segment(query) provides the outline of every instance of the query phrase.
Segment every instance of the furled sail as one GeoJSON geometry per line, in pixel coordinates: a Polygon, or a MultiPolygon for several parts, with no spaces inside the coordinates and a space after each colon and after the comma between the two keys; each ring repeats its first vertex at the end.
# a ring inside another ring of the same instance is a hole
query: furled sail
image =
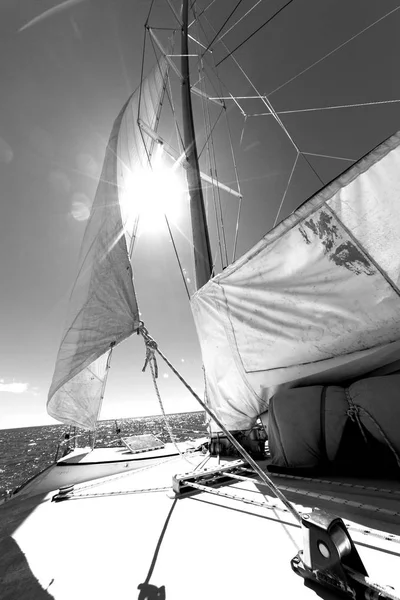
{"type": "Polygon", "coordinates": [[[279,387],[339,382],[371,373],[391,372],[399,368],[400,348],[400,136],[398,132],[366,156],[309,200],[268,234],[239,260],[206,284],[192,299],[192,308],[201,345],[206,374],[209,402],[230,430],[251,428],[257,416],[266,409],[270,398],[279,387]]]}
{"type": "MultiPolygon", "coordinates": [[[[82,243],[77,276],[70,299],[68,318],[59,350],[47,406],[48,413],[58,421],[94,430],[101,404],[111,347],[130,336],[139,326],[139,317],[129,256],[134,238],[137,217],[134,208],[139,199],[135,195],[135,177],[140,175],[140,170],[146,168],[154,141],[142,135],[138,125],[138,118],[153,130],[156,126],[162,97],[164,93],[167,70],[165,61],[159,63],[145,80],[141,88],[133,93],[115,120],[106,150],[102,172],[82,243]]],[[[136,195],[143,193],[143,187],[138,187],[136,195]]]]}

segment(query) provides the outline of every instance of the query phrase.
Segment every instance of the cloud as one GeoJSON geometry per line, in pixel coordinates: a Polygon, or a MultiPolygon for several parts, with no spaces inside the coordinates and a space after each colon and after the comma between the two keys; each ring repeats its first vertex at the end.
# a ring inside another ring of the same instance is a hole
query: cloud
{"type": "Polygon", "coordinates": [[[26,392],[28,389],[28,384],[26,383],[19,383],[15,382],[9,383],[4,383],[4,380],[0,380],[0,392],[7,392],[11,393],[20,394],[26,392]]]}
{"type": "Polygon", "coordinates": [[[48,9],[27,23],[18,30],[21,32],[36,24],[37,24],[49,17],[53,16],[64,10],[69,8],[84,1],[85,0],[66,0],[58,5],[52,7],[48,9]]]}

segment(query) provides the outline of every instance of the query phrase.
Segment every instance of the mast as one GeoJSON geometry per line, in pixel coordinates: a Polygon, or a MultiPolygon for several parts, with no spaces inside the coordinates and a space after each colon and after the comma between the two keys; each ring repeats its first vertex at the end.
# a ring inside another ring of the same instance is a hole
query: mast
{"type": "Polygon", "coordinates": [[[187,178],[190,201],[190,210],[192,226],[196,289],[200,288],[210,279],[212,272],[212,264],[211,251],[202,190],[195,135],[191,96],[188,48],[188,17],[189,11],[188,0],[182,0],[181,66],[182,78],[182,105],[184,146],[187,163],[187,178]]]}

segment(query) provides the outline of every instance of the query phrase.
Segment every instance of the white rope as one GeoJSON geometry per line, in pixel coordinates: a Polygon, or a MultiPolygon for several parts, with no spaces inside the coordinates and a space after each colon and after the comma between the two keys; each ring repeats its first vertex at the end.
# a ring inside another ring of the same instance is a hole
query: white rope
{"type": "Polygon", "coordinates": [[[331,155],[327,155],[318,153],[304,152],[303,150],[302,154],[305,155],[319,157],[331,159],[335,160],[339,160],[343,161],[352,162],[352,163],[357,162],[353,159],[352,159],[345,157],[340,157],[331,155]]]}
{"type": "Polygon", "coordinates": [[[387,13],[359,32],[322,57],[300,72],[276,88],[272,91],[267,94],[270,96],[279,90],[302,75],[315,66],[342,48],[362,34],[390,15],[399,10],[400,6],[398,6],[387,13]]]}
{"type": "Polygon", "coordinates": [[[148,332],[143,323],[142,323],[139,331],[146,341],[151,342],[152,349],[157,352],[173,372],[197,401],[213,420],[240,454],[253,470],[257,473],[260,478],[275,495],[286,507],[299,523],[301,521],[301,517],[294,505],[281,493],[279,489],[272,480],[261,468],[226,427],[211,407],[204,402],[182,376],[160,349],[155,341],[148,332]]]}
{"type": "Polygon", "coordinates": [[[154,387],[168,433],[172,442],[180,456],[193,467],[193,464],[185,455],[178,446],[175,436],[169,423],[168,418],[165,412],[157,382],[158,374],[158,367],[155,355],[155,350],[158,348],[154,341],[149,339],[149,337],[143,335],[146,349],[146,357],[144,366],[141,372],[144,372],[148,364],[150,367],[154,387]]]}
{"type": "Polygon", "coordinates": [[[229,32],[233,29],[246,17],[264,0],[258,0],[241,18],[237,21],[221,36],[217,39],[216,43],[220,42],[229,32]]]}
{"type": "MultiPolygon", "coordinates": [[[[198,20],[202,14],[203,14],[213,5],[216,0],[211,0],[211,2],[196,16],[195,14],[195,18],[189,23],[188,28],[190,28],[193,24],[198,22],[198,20]]],[[[193,8],[193,12],[195,12],[194,9],[194,5],[193,8]]]]}
{"type": "Polygon", "coordinates": [[[240,195],[237,215],[233,248],[232,255],[232,262],[236,261],[235,260],[238,236],[241,211],[243,196],[241,192],[240,180],[239,178],[237,164],[233,146],[231,131],[229,123],[228,114],[225,110],[225,115],[230,145],[231,154],[234,168],[237,189],[240,195]]]}
{"type": "Polygon", "coordinates": [[[285,189],[285,190],[279,207],[276,215],[273,227],[277,224],[280,213],[284,202],[291,182],[298,160],[300,153],[298,150],[291,172],[285,189]]]}

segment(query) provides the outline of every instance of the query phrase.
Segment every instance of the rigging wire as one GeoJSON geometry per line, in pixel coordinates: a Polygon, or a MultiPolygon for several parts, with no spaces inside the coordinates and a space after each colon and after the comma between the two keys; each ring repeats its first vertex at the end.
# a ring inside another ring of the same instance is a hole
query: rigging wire
{"type": "MultiPolygon", "coordinates": [[[[235,259],[239,223],[243,198],[241,192],[239,179],[237,165],[234,153],[231,132],[229,125],[228,115],[226,110],[226,106],[224,106],[228,132],[230,143],[232,159],[234,168],[237,188],[240,195],[236,224],[233,251],[233,256],[232,261],[236,260],[235,259]]],[[[215,69],[215,60],[214,62],[214,66],[209,66],[217,80],[221,91],[222,87],[226,87],[215,69]]],[[[205,38],[207,39],[207,35],[200,21],[198,23],[202,31],[205,38]]],[[[203,72],[205,74],[204,61],[208,67],[206,58],[202,54],[203,72]]],[[[244,117],[246,118],[246,115],[238,103],[236,103],[244,117]]],[[[214,90],[216,90],[216,88],[211,80],[209,79],[214,90]]],[[[198,77],[200,82],[204,77],[204,74],[202,77],[198,77]]],[[[227,257],[227,265],[229,264],[229,260],[227,257]]]]}
{"type": "Polygon", "coordinates": [[[198,153],[198,157],[200,158],[208,142],[213,133],[213,132],[221,117],[224,112],[224,108],[221,108],[221,110],[215,120],[214,124],[213,124],[203,145],[200,152],[198,153]]]}
{"type": "MultiPolygon", "coordinates": [[[[239,224],[243,197],[242,197],[240,184],[236,160],[234,153],[233,146],[231,131],[229,124],[228,114],[225,106],[224,105],[225,113],[225,117],[226,121],[230,145],[232,160],[234,168],[237,188],[240,195],[237,218],[236,223],[234,240],[232,257],[232,261],[234,263],[236,252],[239,224]]],[[[215,69],[212,70],[215,75],[220,87],[220,93],[224,85],[221,79],[215,69]]],[[[244,117],[246,118],[245,114],[238,103],[237,104],[244,117]]],[[[204,34],[206,38],[206,34],[203,27],[201,27],[204,34]]],[[[211,81],[213,89],[216,89],[212,82],[211,81]]],[[[227,258],[227,266],[229,263],[228,256],[227,258]]],[[[202,70],[205,72],[205,69],[202,70]]],[[[202,58],[203,61],[203,55],[202,58]]]]}
{"type": "Polygon", "coordinates": [[[173,247],[175,254],[180,270],[181,274],[184,284],[188,299],[190,300],[190,294],[185,276],[182,265],[179,255],[171,229],[170,224],[168,218],[166,214],[164,214],[165,219],[173,247]]]}
{"type": "MultiPolygon", "coordinates": [[[[175,112],[170,81],[168,74],[169,67],[167,69],[166,78],[163,87],[163,97],[165,93],[168,98],[173,117],[175,128],[179,144],[179,137],[183,148],[183,141],[179,129],[175,112]],[[168,84],[169,89],[166,88],[168,84]]],[[[164,216],[168,230],[169,235],[172,243],[175,255],[183,281],[186,293],[190,300],[190,294],[182,264],[169,221],[166,212],[164,216]]],[[[157,63],[161,73],[160,61],[152,38],[150,38],[157,63]]],[[[155,131],[157,131],[157,126],[160,120],[162,104],[162,99],[159,106],[160,110],[156,118],[156,122],[155,131]]],[[[155,141],[152,139],[152,150],[154,147],[155,141]]],[[[149,162],[149,166],[151,167],[150,157],[148,154],[149,162]]]]}
{"type": "MultiPolygon", "coordinates": [[[[144,70],[145,56],[147,36],[148,29],[147,28],[148,19],[149,19],[154,0],[152,0],[148,15],[145,26],[145,29],[142,55],[141,68],[140,82],[139,89],[138,108],[137,113],[137,120],[139,120],[141,112],[142,93],[144,76],[144,70]]],[[[143,133],[141,128],[139,127],[140,134],[142,139],[142,142],[146,152],[149,164],[150,164],[151,158],[149,154],[143,133]]],[[[158,63],[158,59],[157,57],[157,65],[158,63]]]]}
{"type": "Polygon", "coordinates": [[[395,12],[400,9],[400,6],[398,6],[384,15],[344,42],[304,69],[296,75],[291,78],[284,83],[280,85],[267,95],[270,96],[287,85],[324,60],[349,43],[368,30],[377,24],[381,21],[395,12]]]}
{"type": "Polygon", "coordinates": [[[147,365],[149,365],[155,390],[166,428],[172,443],[175,447],[181,458],[193,466],[193,464],[184,454],[179,447],[175,436],[173,432],[166,413],[164,407],[157,382],[158,374],[158,367],[155,352],[157,348],[156,342],[147,334],[147,330],[142,322],[141,327],[137,330],[142,336],[145,344],[146,352],[146,356],[144,365],[141,372],[145,372],[147,365]]]}
{"type": "MultiPolygon", "coordinates": [[[[322,184],[324,183],[320,176],[306,157],[309,153],[302,153],[292,138],[268,99],[271,95],[325,59],[369,29],[393,13],[400,9],[400,5],[378,19],[325,55],[306,68],[283,84],[282,84],[269,93],[267,97],[261,97],[256,88],[233,55],[234,52],[247,41],[264,26],[266,25],[268,21],[266,22],[238,46],[225,57],[217,63],[217,67],[227,58],[230,56],[234,61],[243,74],[258,94],[260,98],[270,111],[266,114],[272,114],[286,134],[298,152],[300,152],[311,170],[312,170],[322,184]]],[[[289,0],[274,16],[269,19],[269,21],[273,18],[291,2],[289,0]]],[[[224,47],[228,50],[224,43],[224,47]]]]}
{"type": "Polygon", "coordinates": [[[217,67],[241,47],[248,41],[257,33],[270,22],[291,3],[294,1],[292,0],[288,0],[285,5],[284,5],[275,13],[270,17],[261,25],[244,40],[237,46],[231,51],[222,59],[216,64],[216,68],[217,67]]]}
{"type": "MultiPolygon", "coordinates": [[[[211,0],[211,1],[197,16],[197,18],[195,15],[195,19],[194,19],[189,23],[188,28],[189,28],[196,22],[197,22],[200,17],[213,5],[216,0],[211,0]]],[[[195,2],[194,0],[191,7],[194,13],[194,6],[195,2]]]]}
{"type": "Polygon", "coordinates": [[[233,146],[231,130],[229,123],[228,114],[226,110],[225,112],[226,120],[231,152],[235,174],[237,188],[240,195],[238,209],[236,224],[235,228],[235,232],[232,256],[232,262],[236,261],[235,260],[237,244],[238,235],[242,204],[243,198],[241,191],[240,180],[239,178],[237,164],[233,146]]]}
{"type": "Polygon", "coordinates": [[[213,39],[208,44],[203,54],[204,57],[204,55],[210,48],[214,42],[215,40],[224,28],[225,26],[236,11],[242,2],[244,0],[238,0],[237,4],[228,16],[220,28],[215,34],[213,39]]]}
{"type": "MultiPolygon", "coordinates": [[[[153,352],[157,352],[181,382],[218,426],[224,433],[233,446],[235,447],[245,460],[259,476],[261,479],[284,505],[289,511],[299,524],[302,522],[302,518],[296,507],[293,505],[279,489],[272,480],[260,467],[256,462],[241,445],[232,434],[225,426],[214,412],[210,406],[205,403],[188,383],[160,349],[156,341],[150,335],[148,331],[143,324],[138,330],[145,340],[146,347],[150,346],[153,352]]],[[[150,366],[152,365],[152,361],[150,361],[150,366]]]]}
{"type": "MultiPolygon", "coordinates": [[[[298,153],[303,154],[295,141],[285,126],[280,118],[277,114],[272,104],[269,99],[262,95],[260,93],[255,85],[235,57],[232,54],[231,57],[238,68],[254,90],[260,99],[269,110],[292,144],[298,153]]],[[[324,182],[312,165],[305,155],[303,157],[311,171],[313,172],[321,184],[324,185],[324,182]]],[[[205,18],[211,27],[213,27],[205,15],[205,18]]],[[[227,49],[227,48],[224,42],[222,42],[223,46],[227,49]]]]}
{"type": "MultiPolygon", "coordinates": [[[[365,107],[380,105],[400,103],[400,99],[393,99],[387,100],[366,102],[338,105],[334,105],[322,107],[316,107],[299,109],[285,110],[276,111],[276,114],[280,115],[285,114],[296,114],[310,112],[314,112],[330,110],[365,107]]],[[[266,116],[270,116],[271,113],[267,112],[268,113],[257,113],[247,115],[250,117],[266,116]]],[[[218,100],[224,100],[229,98],[219,97],[218,100]]],[[[255,97],[244,97],[241,99],[251,99],[255,97]]],[[[232,97],[232,101],[236,99],[232,97]]],[[[213,99],[218,99],[216,98],[210,98],[213,99]]]]}
{"type": "Polygon", "coordinates": [[[284,193],[282,197],[280,205],[277,212],[273,226],[274,227],[276,226],[282,208],[293,176],[300,154],[301,153],[297,152],[295,160],[289,177],[287,183],[284,193]]]}
{"type": "MultiPolygon", "coordinates": [[[[208,216],[208,204],[209,189],[211,190],[212,202],[214,209],[214,216],[216,227],[216,232],[221,263],[221,267],[223,263],[222,253],[221,238],[217,212],[216,207],[214,184],[205,188],[206,194],[206,216],[208,216]]],[[[209,138],[208,131],[208,125],[205,107],[205,102],[206,94],[201,96],[201,101],[206,140],[199,156],[203,153],[204,149],[206,149],[206,163],[205,170],[212,176],[211,163],[211,159],[208,142],[209,138]]],[[[199,56],[200,63],[200,67],[198,63],[198,78],[195,85],[199,85],[203,92],[205,92],[204,85],[205,72],[203,66],[203,62],[199,56]]],[[[194,5],[192,5],[193,14],[195,18],[192,23],[196,23],[197,35],[199,34],[199,27],[200,27],[206,40],[208,40],[201,22],[196,16],[196,11],[194,5]]],[[[212,262],[212,273],[214,274],[218,251],[216,251],[215,256],[212,262]]]]}
{"type": "Polygon", "coordinates": [[[326,155],[324,154],[307,152],[303,151],[302,153],[304,157],[304,155],[317,157],[326,158],[334,160],[339,160],[353,163],[357,161],[356,160],[351,158],[334,156],[332,155],[326,155]]]}
{"type": "MultiPolygon", "coordinates": [[[[229,263],[222,207],[220,187],[219,189],[218,185],[216,191],[214,185],[212,186],[213,192],[214,206],[217,210],[216,215],[216,221],[220,246],[221,260],[221,266],[223,270],[229,263]]],[[[214,143],[212,133],[216,123],[211,128],[211,116],[208,102],[203,101],[203,111],[207,118],[205,118],[206,128],[208,127],[208,133],[206,132],[207,137],[206,141],[207,149],[210,159],[210,174],[212,178],[218,181],[218,173],[214,143]]],[[[199,57],[199,68],[200,75],[199,77],[202,83],[203,91],[206,95],[203,55],[199,57]]],[[[222,113],[220,112],[218,118],[218,120],[222,113]]]]}
{"type": "Polygon", "coordinates": [[[231,31],[245,18],[264,0],[258,0],[248,11],[225,32],[224,33],[217,41],[219,42],[220,41],[231,31]]]}
{"type": "MultiPolygon", "coordinates": [[[[208,121],[206,109],[205,105],[206,103],[205,99],[202,95],[202,104],[204,124],[205,125],[206,139],[205,147],[207,152],[207,168],[210,174],[211,178],[213,178],[212,167],[212,161],[209,143],[210,136],[209,131],[210,126],[208,121]]],[[[211,184],[211,192],[214,210],[214,214],[218,244],[221,263],[221,268],[225,267],[224,266],[223,261],[223,252],[222,247],[220,225],[218,217],[217,204],[215,196],[215,188],[213,184],[211,184]]],[[[216,263],[216,257],[213,263],[213,270],[216,263]]]]}
{"type": "MultiPolygon", "coordinates": [[[[225,116],[230,145],[232,159],[235,175],[237,189],[240,195],[235,230],[233,249],[232,256],[232,262],[234,262],[236,253],[239,225],[240,218],[242,205],[243,197],[241,193],[241,188],[238,173],[237,165],[235,156],[233,146],[231,131],[229,124],[228,113],[224,105],[225,111],[225,116]]],[[[215,68],[215,60],[214,62],[214,67],[213,71],[215,75],[219,85],[220,89],[220,94],[224,85],[215,68]]],[[[238,103],[236,103],[244,117],[246,118],[246,115],[238,103]]],[[[203,28],[202,28],[204,35],[206,35],[203,28]]],[[[229,260],[227,258],[227,264],[229,264],[229,260]]],[[[215,88],[214,84],[213,86],[214,90],[215,88]]]]}

